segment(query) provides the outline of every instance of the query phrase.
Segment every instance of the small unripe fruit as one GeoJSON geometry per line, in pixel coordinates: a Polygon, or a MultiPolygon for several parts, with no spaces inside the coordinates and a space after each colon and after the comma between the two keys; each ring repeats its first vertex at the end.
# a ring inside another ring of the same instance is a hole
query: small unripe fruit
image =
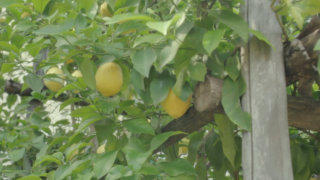
{"type": "Polygon", "coordinates": [[[23,19],[30,16],[30,13],[28,12],[23,12],[20,17],[22,18],[20,19],[23,19]]]}
{"type": "Polygon", "coordinates": [[[105,153],[105,144],[102,144],[102,145],[98,147],[97,152],[97,154],[100,154],[105,153]]]}
{"type": "Polygon", "coordinates": [[[0,23],[2,23],[6,22],[6,17],[0,17],[0,23]]]}

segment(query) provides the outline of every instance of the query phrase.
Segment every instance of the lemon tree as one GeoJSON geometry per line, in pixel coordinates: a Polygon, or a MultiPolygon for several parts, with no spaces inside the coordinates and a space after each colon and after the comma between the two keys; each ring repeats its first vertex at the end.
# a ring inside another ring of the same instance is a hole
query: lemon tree
{"type": "MultiPolygon", "coordinates": [[[[240,179],[243,174],[241,164],[241,132],[251,131],[251,116],[241,109],[240,98],[246,91],[246,85],[241,73],[240,48],[252,38],[257,38],[269,48],[274,48],[261,32],[249,29],[247,24],[239,14],[242,1],[236,0],[85,0],[0,0],[0,83],[1,87],[0,110],[0,176],[4,179],[119,179],[240,179]]],[[[296,179],[307,179],[320,173],[319,134],[313,131],[291,128],[290,132],[292,140],[293,167],[296,179]]],[[[286,40],[294,40],[310,20],[310,16],[320,13],[320,5],[314,0],[303,0],[307,2],[281,1],[274,11],[283,17],[280,23],[285,30],[286,40]]],[[[297,89],[299,82],[288,83],[288,95],[299,95],[297,89]]],[[[319,87],[316,82],[312,87],[313,100],[319,100],[319,87]]],[[[319,50],[319,42],[315,49],[319,50]]]]}

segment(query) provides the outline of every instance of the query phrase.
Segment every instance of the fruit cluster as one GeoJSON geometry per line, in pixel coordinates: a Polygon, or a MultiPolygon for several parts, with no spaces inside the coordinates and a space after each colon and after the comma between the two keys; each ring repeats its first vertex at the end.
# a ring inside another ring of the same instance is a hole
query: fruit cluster
{"type": "MultiPolygon", "coordinates": [[[[95,76],[96,88],[103,96],[108,97],[116,95],[121,89],[123,82],[123,75],[121,67],[117,64],[113,62],[107,62],[98,67],[95,76]]],[[[178,118],[185,114],[189,107],[191,103],[191,96],[185,101],[181,100],[170,88],[168,95],[162,103],[161,101],[161,105],[166,112],[173,118],[178,118]]],[[[64,80],[65,78],[62,70],[56,67],[51,67],[47,72],[47,74],[54,74],[58,76],[57,78],[53,78],[44,81],[45,86],[50,90],[54,92],[58,92],[63,86],[65,82],[64,80]]],[[[103,17],[110,17],[113,15],[111,9],[105,1],[100,7],[100,15],[103,17]]],[[[78,78],[82,77],[81,71],[77,70],[72,73],[72,77],[78,78]]],[[[72,60],[67,60],[66,64],[69,64],[75,62],[72,60]]],[[[80,93],[77,89],[74,93],[80,93]]],[[[26,18],[29,14],[25,14],[26,18]]]]}
{"type": "MultiPolygon", "coordinates": [[[[111,62],[107,62],[98,67],[95,76],[96,88],[103,96],[108,97],[116,95],[120,91],[123,84],[123,73],[121,67],[117,63],[111,62]]],[[[161,105],[166,112],[173,118],[178,118],[182,116],[188,109],[190,105],[191,101],[191,96],[185,101],[181,100],[170,88],[168,95],[162,103],[161,101],[161,105]]],[[[65,82],[65,77],[62,70],[56,67],[53,67],[48,70],[46,74],[55,74],[58,78],[52,78],[44,80],[45,86],[50,90],[54,92],[58,92],[63,86],[65,82]]],[[[82,77],[81,71],[77,70],[72,73],[72,77],[78,78],[82,77]]],[[[79,91],[74,91],[75,93],[79,93],[79,91]]]]}

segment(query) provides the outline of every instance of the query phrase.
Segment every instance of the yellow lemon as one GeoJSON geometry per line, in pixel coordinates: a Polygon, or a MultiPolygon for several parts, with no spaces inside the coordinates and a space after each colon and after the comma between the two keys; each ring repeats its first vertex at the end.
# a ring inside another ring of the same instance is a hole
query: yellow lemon
{"type": "Polygon", "coordinates": [[[96,86],[97,90],[103,95],[107,97],[112,96],[118,93],[120,90],[123,83],[123,76],[121,67],[117,64],[112,62],[107,62],[109,63],[105,63],[98,68],[96,74],[95,73],[96,86]]]}
{"type": "Polygon", "coordinates": [[[6,17],[0,17],[0,23],[6,22],[6,17]]]}
{"type": "Polygon", "coordinates": [[[172,117],[176,119],[177,118],[181,117],[188,109],[190,105],[191,101],[191,96],[185,101],[181,100],[178,96],[177,97],[171,89],[170,90],[168,95],[166,98],[161,104],[165,111],[172,117]]]}
{"type": "Polygon", "coordinates": [[[188,154],[188,147],[186,146],[181,146],[180,145],[178,154],[180,155],[184,155],[188,154]]]}
{"type": "Polygon", "coordinates": [[[30,13],[28,12],[23,12],[20,17],[22,18],[20,19],[23,19],[30,16],[30,13]]]}
{"type": "Polygon", "coordinates": [[[64,72],[60,69],[56,67],[53,67],[49,69],[46,74],[57,74],[61,79],[62,77],[62,79],[48,80],[44,80],[44,85],[50,90],[54,92],[57,92],[63,87],[64,81],[62,80],[64,78],[63,73],[64,72]]]}
{"type": "Polygon", "coordinates": [[[83,77],[81,71],[79,70],[75,70],[72,74],[72,76],[78,78],[83,77]]]}
{"type": "Polygon", "coordinates": [[[112,15],[110,11],[107,3],[105,1],[102,5],[101,3],[100,9],[100,13],[102,17],[111,17],[112,15]]]}
{"type": "Polygon", "coordinates": [[[98,153],[96,154],[100,154],[105,153],[105,144],[101,144],[103,145],[99,146],[96,152],[98,153]]]}

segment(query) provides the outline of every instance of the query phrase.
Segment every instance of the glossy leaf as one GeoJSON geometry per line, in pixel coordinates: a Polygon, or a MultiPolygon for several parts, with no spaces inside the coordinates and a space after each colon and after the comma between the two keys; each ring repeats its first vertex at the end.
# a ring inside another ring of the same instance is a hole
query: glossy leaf
{"type": "Polygon", "coordinates": [[[94,64],[91,60],[87,59],[84,59],[82,63],[80,65],[80,69],[83,76],[84,83],[85,82],[88,86],[88,87],[94,90],[96,86],[95,79],[95,72],[96,68],[94,64]]]}
{"type": "Polygon", "coordinates": [[[97,178],[100,178],[107,174],[112,167],[115,160],[118,152],[116,151],[112,151],[100,155],[98,154],[93,164],[95,174],[97,178]]]}
{"type": "Polygon", "coordinates": [[[215,114],[215,121],[219,130],[219,135],[221,139],[223,150],[223,151],[225,155],[228,159],[234,168],[235,166],[236,148],[236,146],[234,136],[234,126],[231,122],[225,115],[219,114],[215,114]]]}
{"type": "Polygon", "coordinates": [[[215,11],[211,11],[210,14],[211,15],[218,19],[220,22],[228,26],[236,32],[245,42],[248,41],[249,35],[249,31],[248,24],[238,15],[233,13],[233,12],[226,10],[224,10],[219,12],[215,11]]]}
{"type": "Polygon", "coordinates": [[[135,52],[132,56],[133,66],[135,70],[136,70],[142,75],[146,77],[149,77],[149,72],[152,65],[156,60],[157,58],[157,56],[155,52],[152,48],[145,48],[147,49],[140,50],[135,52]]]}
{"type": "Polygon", "coordinates": [[[151,98],[152,98],[154,104],[157,104],[163,101],[167,96],[171,87],[173,86],[173,82],[172,81],[169,77],[163,76],[159,77],[161,78],[157,78],[153,79],[150,85],[151,98]]]}
{"type": "Polygon", "coordinates": [[[168,45],[161,50],[158,60],[159,68],[161,71],[163,68],[163,67],[172,61],[176,55],[179,48],[181,44],[181,42],[183,42],[188,33],[191,29],[193,27],[193,23],[189,22],[185,22],[184,24],[180,26],[177,30],[176,36],[176,40],[171,41],[168,45]]]}
{"type": "Polygon", "coordinates": [[[221,30],[217,29],[219,30],[209,31],[203,36],[203,40],[202,42],[203,46],[209,55],[211,54],[213,50],[217,48],[220,42],[223,38],[225,31],[223,30],[221,30]]]}
{"type": "Polygon", "coordinates": [[[49,2],[51,0],[32,0],[34,7],[37,12],[42,13],[44,10],[46,6],[49,2]]]}
{"type": "Polygon", "coordinates": [[[19,160],[22,159],[25,153],[25,148],[22,148],[14,150],[9,153],[9,157],[13,162],[14,160],[14,162],[19,160]]]}
{"type": "Polygon", "coordinates": [[[240,97],[238,88],[237,84],[230,79],[231,78],[226,78],[224,81],[222,92],[222,104],[225,111],[228,116],[232,122],[236,124],[242,129],[249,131],[251,130],[251,119],[250,115],[246,112],[243,111],[241,107],[239,97],[240,97]]]}
{"type": "Polygon", "coordinates": [[[30,74],[26,76],[25,75],[24,79],[27,84],[28,84],[31,89],[37,92],[40,92],[42,90],[43,86],[42,80],[40,79],[41,78],[33,74],[30,74]]]}
{"type": "Polygon", "coordinates": [[[154,135],[154,131],[150,124],[148,123],[146,119],[144,119],[140,118],[140,119],[127,120],[123,122],[124,127],[129,131],[133,133],[141,133],[154,135]]]}

